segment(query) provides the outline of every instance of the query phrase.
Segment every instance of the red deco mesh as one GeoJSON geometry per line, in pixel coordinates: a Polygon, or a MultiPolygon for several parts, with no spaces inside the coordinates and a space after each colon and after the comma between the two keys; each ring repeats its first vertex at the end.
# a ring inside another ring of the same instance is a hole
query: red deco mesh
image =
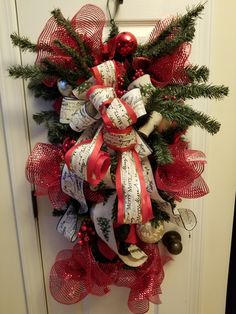
{"type": "Polygon", "coordinates": [[[171,258],[161,258],[157,245],[144,244],[142,248],[148,256],[148,260],[140,267],[129,270],[123,268],[124,264],[120,261],[113,263],[102,263],[96,262],[91,253],[89,246],[85,245],[81,246],[77,245],[71,250],[61,251],[58,255],[55,263],[52,268],[50,276],[50,290],[54,298],[59,302],[65,304],[72,304],[80,301],[89,294],[101,296],[109,292],[109,286],[113,285],[130,288],[128,303],[129,308],[132,313],[139,314],[146,313],[149,308],[149,301],[156,303],[160,303],[159,295],[161,292],[160,286],[164,277],[163,264],[171,258]]]}
{"type": "Polygon", "coordinates": [[[186,142],[182,141],[178,138],[174,144],[169,146],[169,148],[173,158],[173,162],[172,163],[161,166],[158,167],[155,174],[156,183],[158,188],[169,192],[178,198],[180,197],[189,198],[196,198],[201,197],[207,194],[209,190],[205,182],[202,178],[201,175],[204,170],[205,162],[205,156],[202,152],[194,150],[189,150],[186,142]]]}
{"type": "Polygon", "coordinates": [[[151,75],[153,84],[158,87],[163,87],[167,85],[172,83],[183,84],[189,83],[189,79],[185,71],[185,68],[188,64],[187,60],[190,54],[191,46],[189,43],[184,43],[177,48],[172,54],[164,56],[160,58],[155,59],[151,62],[151,66],[147,70],[150,75],[151,75]]]}
{"type": "Polygon", "coordinates": [[[36,186],[36,195],[43,195],[48,194],[50,200],[54,208],[62,208],[65,204],[68,199],[68,196],[62,192],[60,183],[61,175],[61,164],[64,163],[63,149],[53,145],[49,144],[41,143],[37,143],[28,158],[26,166],[26,177],[28,181],[36,186]]]}
{"type": "Polygon", "coordinates": [[[166,29],[174,18],[172,17],[168,17],[168,18],[161,20],[157,21],[157,22],[152,31],[150,35],[148,40],[148,44],[152,43],[154,40],[158,39],[158,38],[162,32],[166,29]]]}
{"type": "MultiPolygon", "coordinates": [[[[82,40],[86,42],[91,49],[94,56],[95,57],[102,52],[102,34],[103,28],[105,24],[105,17],[103,11],[99,8],[93,5],[84,5],[78,12],[71,20],[72,25],[76,33],[80,35],[82,40]]],[[[40,64],[41,60],[45,58],[49,58],[53,61],[58,64],[65,64],[70,65],[71,61],[71,57],[69,57],[59,48],[54,44],[54,40],[59,40],[64,44],[72,48],[80,54],[80,50],[78,45],[75,39],[67,33],[66,29],[62,26],[57,25],[56,20],[52,16],[46,24],[42,32],[39,37],[37,45],[39,47],[48,47],[48,49],[39,49],[36,61],[36,64],[40,64]]]]}
{"type": "Polygon", "coordinates": [[[102,38],[103,30],[105,23],[106,19],[103,11],[98,7],[94,5],[89,4],[82,7],[78,12],[72,19],[71,21],[74,28],[77,33],[80,34],[90,48],[94,57],[98,59],[101,54],[102,50],[102,38]]]}

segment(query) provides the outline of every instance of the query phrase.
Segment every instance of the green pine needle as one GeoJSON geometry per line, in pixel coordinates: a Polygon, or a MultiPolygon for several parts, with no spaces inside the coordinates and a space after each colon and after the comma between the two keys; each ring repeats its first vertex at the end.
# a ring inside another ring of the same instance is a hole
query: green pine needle
{"type": "Polygon", "coordinates": [[[151,42],[139,47],[136,54],[137,56],[150,57],[148,58],[156,57],[160,57],[165,55],[170,54],[178,47],[183,43],[188,42],[192,42],[195,34],[195,27],[196,19],[200,17],[205,5],[200,4],[199,3],[198,5],[189,10],[186,14],[182,16],[178,16],[172,19],[171,23],[166,28],[155,40],[151,42]]]}
{"type": "Polygon", "coordinates": [[[72,48],[64,44],[58,40],[55,40],[54,43],[65,53],[69,56],[72,57],[74,62],[78,68],[81,73],[81,76],[86,78],[87,80],[91,75],[91,73],[84,59],[72,48]]]}
{"type": "Polygon", "coordinates": [[[64,18],[60,10],[61,9],[56,9],[51,12],[51,13],[59,26],[63,26],[71,37],[75,39],[80,49],[80,52],[81,56],[86,57],[87,55],[85,46],[84,42],[81,38],[78,33],[77,34],[72,26],[70,21],[64,18]]]}
{"type": "Polygon", "coordinates": [[[14,46],[18,46],[22,51],[26,51],[35,52],[37,51],[37,45],[32,43],[27,37],[22,36],[22,37],[15,33],[14,33],[10,35],[10,37],[14,46]]]}
{"type": "Polygon", "coordinates": [[[180,128],[186,129],[190,126],[195,125],[193,126],[198,126],[204,129],[212,135],[218,132],[220,128],[220,123],[213,119],[209,116],[201,112],[196,111],[189,106],[188,105],[184,105],[175,101],[171,100],[163,100],[162,98],[158,98],[150,97],[147,104],[147,111],[156,111],[162,114],[163,117],[170,121],[176,121],[180,128]]]}
{"type": "Polygon", "coordinates": [[[171,163],[172,161],[172,156],[169,150],[168,145],[164,140],[161,135],[161,134],[157,132],[153,132],[150,136],[150,140],[149,144],[153,150],[153,154],[158,165],[162,165],[164,164],[171,163]]]}
{"type": "Polygon", "coordinates": [[[113,19],[111,19],[110,22],[110,27],[109,34],[107,40],[107,41],[113,38],[119,33],[119,29],[117,25],[113,19]]]}
{"type": "Polygon", "coordinates": [[[203,83],[201,84],[196,84],[192,84],[182,85],[178,84],[174,85],[170,85],[166,87],[163,89],[156,89],[153,93],[153,95],[160,96],[158,97],[167,95],[170,96],[174,96],[178,99],[195,99],[201,97],[212,99],[214,98],[217,99],[222,99],[223,97],[228,95],[228,87],[222,86],[224,85],[219,86],[213,85],[208,85],[203,83]]]}
{"type": "Polygon", "coordinates": [[[209,70],[206,66],[202,66],[194,65],[195,66],[190,65],[192,66],[187,66],[185,69],[186,72],[191,81],[194,82],[200,83],[201,82],[207,82],[207,81],[209,77],[209,70]]]}
{"type": "Polygon", "coordinates": [[[35,65],[24,65],[26,66],[18,65],[12,65],[8,70],[9,75],[17,79],[17,78],[28,79],[34,77],[35,77],[41,74],[39,67],[35,65]]]}

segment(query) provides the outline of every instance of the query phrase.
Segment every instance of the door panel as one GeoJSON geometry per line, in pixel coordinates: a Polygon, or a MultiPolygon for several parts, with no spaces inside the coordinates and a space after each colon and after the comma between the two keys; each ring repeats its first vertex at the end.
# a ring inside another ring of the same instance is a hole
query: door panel
{"type": "MultiPolygon", "coordinates": [[[[188,201],[183,205],[192,208],[198,204],[199,209],[196,214],[200,223],[192,233],[191,238],[187,232],[178,229],[183,239],[183,243],[184,249],[181,255],[175,257],[175,261],[168,263],[165,268],[165,279],[162,285],[163,294],[161,297],[163,304],[158,306],[151,306],[149,313],[168,314],[174,312],[184,314],[198,314],[196,298],[197,298],[198,276],[196,272],[200,266],[200,258],[198,254],[201,240],[201,213],[202,203],[197,201],[188,201]],[[194,294],[195,297],[190,297],[194,294]]],[[[51,216],[51,207],[46,197],[42,197],[38,199],[38,210],[39,214],[38,218],[39,234],[41,246],[43,267],[45,279],[48,308],[48,314],[61,314],[65,313],[70,314],[100,314],[105,313],[122,314],[129,313],[127,305],[128,290],[119,288],[112,288],[111,294],[102,298],[90,296],[84,301],[78,304],[67,306],[59,304],[53,300],[49,292],[48,285],[49,272],[57,254],[60,250],[72,247],[72,245],[59,234],[56,232],[57,218],[51,216]]],[[[120,8],[118,19],[121,25],[120,30],[125,30],[133,32],[138,37],[145,37],[149,34],[155,19],[168,15],[184,12],[186,6],[191,5],[199,1],[193,1],[181,0],[170,4],[166,1],[149,0],[148,3],[144,1],[128,0],[124,0],[124,4],[120,8]]],[[[86,1],[43,0],[39,1],[16,0],[20,35],[28,36],[32,41],[36,41],[47,20],[50,16],[50,11],[56,7],[60,8],[65,16],[72,17],[86,1]]],[[[28,113],[31,148],[38,142],[46,142],[46,132],[42,126],[37,126],[32,120],[32,114],[47,108],[50,104],[35,99],[30,95],[26,88],[26,104],[28,113]]],[[[195,46],[200,45],[206,38],[209,34],[202,31],[206,26],[207,21],[199,27],[200,34],[197,38],[195,46]]],[[[201,149],[204,144],[204,133],[200,133],[199,137],[193,130],[192,137],[198,146],[197,148],[201,149]]],[[[30,54],[26,53],[22,55],[22,60],[24,64],[33,62],[35,57],[30,54]]],[[[207,53],[202,57],[197,50],[193,58],[201,57],[196,61],[201,64],[207,53]]],[[[105,10],[106,1],[97,1],[93,3],[105,10]]],[[[178,230],[174,225],[168,224],[167,229],[178,230]]]]}

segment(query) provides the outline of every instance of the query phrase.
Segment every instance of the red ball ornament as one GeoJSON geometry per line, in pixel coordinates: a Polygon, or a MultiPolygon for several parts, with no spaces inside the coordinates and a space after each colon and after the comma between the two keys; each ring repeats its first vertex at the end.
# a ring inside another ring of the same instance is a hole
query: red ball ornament
{"type": "Polygon", "coordinates": [[[81,227],[81,231],[84,232],[88,231],[87,230],[87,226],[86,225],[82,225],[81,227]]]}
{"type": "Polygon", "coordinates": [[[136,51],[137,47],[137,40],[135,36],[132,33],[128,32],[120,32],[116,37],[115,44],[116,42],[116,52],[122,56],[122,57],[126,57],[132,54],[136,51]]]}

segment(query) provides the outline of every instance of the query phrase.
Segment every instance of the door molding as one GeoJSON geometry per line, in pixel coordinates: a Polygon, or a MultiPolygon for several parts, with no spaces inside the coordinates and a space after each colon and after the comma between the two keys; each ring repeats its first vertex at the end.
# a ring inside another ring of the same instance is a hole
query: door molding
{"type": "MultiPolygon", "coordinates": [[[[2,108],[4,123],[3,127],[5,135],[6,143],[5,149],[7,153],[9,163],[12,194],[21,260],[25,291],[28,309],[28,314],[47,314],[47,310],[41,258],[37,224],[33,216],[30,185],[26,183],[24,169],[26,160],[30,151],[28,126],[24,85],[23,81],[18,80],[14,80],[8,77],[7,69],[11,64],[22,64],[21,53],[17,48],[13,48],[9,37],[11,33],[18,30],[17,11],[15,0],[2,0],[0,3],[0,27],[1,31],[0,42],[0,90],[2,102],[2,108]]],[[[204,224],[204,199],[200,199],[191,201],[191,209],[198,213],[198,226],[192,233],[191,241],[189,243],[191,246],[191,252],[189,256],[188,281],[186,288],[186,294],[188,302],[188,311],[184,314],[198,314],[200,306],[200,296],[199,289],[201,286],[201,276],[202,262],[203,258],[201,249],[206,228],[204,224]]],[[[211,23],[212,19],[211,14],[212,0],[209,0],[206,6],[204,18],[200,23],[197,33],[197,38],[194,50],[196,63],[209,65],[210,58],[211,23]]],[[[192,144],[194,148],[206,151],[207,143],[207,138],[206,133],[202,132],[198,129],[192,131],[192,144]]],[[[124,21],[120,20],[120,27],[151,26],[155,21],[124,21]]],[[[201,110],[208,112],[208,101],[201,101],[201,110]]],[[[86,308],[89,306],[86,302],[86,308]]],[[[88,311],[84,308],[84,312],[88,311]]]]}
{"type": "Polygon", "coordinates": [[[25,163],[30,150],[29,145],[28,130],[25,106],[24,86],[22,80],[14,80],[8,76],[7,70],[10,65],[17,64],[21,64],[21,55],[19,49],[13,48],[10,38],[10,34],[18,31],[17,10],[15,0],[2,0],[0,3],[0,27],[1,31],[0,42],[0,89],[3,120],[4,135],[6,144],[4,148],[6,151],[8,158],[12,196],[18,239],[20,255],[28,314],[47,314],[45,294],[45,289],[43,280],[42,267],[38,237],[37,225],[33,215],[31,197],[31,190],[30,185],[26,183],[25,174],[25,163]]]}

